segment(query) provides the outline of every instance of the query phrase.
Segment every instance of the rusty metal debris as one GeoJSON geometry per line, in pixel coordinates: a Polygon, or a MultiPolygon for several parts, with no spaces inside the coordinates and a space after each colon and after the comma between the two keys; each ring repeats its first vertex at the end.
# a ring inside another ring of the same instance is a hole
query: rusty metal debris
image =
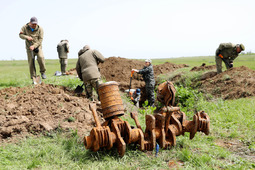
{"type": "Polygon", "coordinates": [[[176,145],[176,136],[182,135],[186,132],[190,132],[190,139],[194,138],[196,132],[202,132],[208,135],[209,133],[209,127],[210,121],[208,115],[203,111],[197,112],[193,117],[193,121],[186,120],[186,116],[184,112],[181,112],[179,107],[174,106],[175,100],[174,102],[176,90],[171,82],[166,82],[159,85],[157,95],[158,100],[165,105],[160,111],[160,112],[153,115],[146,115],[146,128],[144,133],[138,120],[138,116],[136,112],[131,112],[131,118],[133,118],[136,124],[136,127],[130,126],[128,122],[120,119],[120,118],[124,113],[124,107],[120,96],[117,82],[109,82],[99,85],[98,90],[102,108],[103,116],[106,121],[104,123],[100,124],[96,110],[96,104],[90,104],[90,108],[93,114],[97,126],[91,130],[90,135],[84,137],[84,144],[86,149],[90,149],[93,151],[97,151],[101,148],[111,149],[113,146],[117,147],[118,152],[121,157],[125,154],[127,144],[138,144],[141,151],[147,150],[152,151],[156,146],[157,142],[161,148],[166,149],[176,145]]]}

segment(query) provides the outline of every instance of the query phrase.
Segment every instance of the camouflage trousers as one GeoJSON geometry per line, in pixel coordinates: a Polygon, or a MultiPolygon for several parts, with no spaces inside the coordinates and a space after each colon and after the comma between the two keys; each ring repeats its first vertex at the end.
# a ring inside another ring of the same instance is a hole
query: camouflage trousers
{"type": "Polygon", "coordinates": [[[60,58],[59,61],[60,61],[61,69],[61,73],[64,74],[66,73],[66,69],[68,61],[68,60],[64,58],[60,58]]]}
{"type": "MultiPolygon", "coordinates": [[[[96,79],[92,79],[88,81],[84,82],[86,95],[88,99],[89,98],[90,100],[94,100],[93,95],[93,88],[94,88],[97,94],[98,95],[98,89],[99,84],[103,83],[102,82],[101,78],[94,78],[96,79]]],[[[98,97],[98,101],[99,99],[99,95],[98,97]]]]}
{"type": "MultiPolygon", "coordinates": [[[[222,61],[223,61],[219,56],[215,56],[215,59],[217,71],[218,75],[220,73],[222,73],[222,61]]],[[[227,69],[231,68],[229,66],[229,59],[223,59],[227,62],[224,62],[227,69]]]]}
{"type": "Polygon", "coordinates": [[[39,52],[37,53],[33,52],[31,52],[32,51],[27,49],[27,55],[29,67],[30,75],[31,79],[36,76],[35,63],[35,59],[34,60],[33,62],[33,56],[35,58],[35,56],[37,56],[37,61],[39,65],[41,75],[43,73],[45,73],[46,69],[45,70],[45,65],[44,56],[41,48],[39,48],[39,52]],[[32,53],[33,53],[33,55],[32,57],[32,53]]]}
{"type": "Polygon", "coordinates": [[[145,85],[146,92],[148,103],[150,106],[154,105],[155,100],[154,91],[155,82],[151,82],[147,83],[146,81],[146,87],[145,85]]]}

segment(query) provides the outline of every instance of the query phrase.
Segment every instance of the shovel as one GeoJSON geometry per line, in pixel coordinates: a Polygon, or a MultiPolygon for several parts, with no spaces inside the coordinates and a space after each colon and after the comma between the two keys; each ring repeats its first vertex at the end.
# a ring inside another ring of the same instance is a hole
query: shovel
{"type": "MultiPolygon", "coordinates": [[[[38,75],[34,76],[33,76],[32,80],[33,78],[33,84],[37,85],[35,84],[41,84],[41,79],[39,75],[38,75]]],[[[35,57],[33,51],[31,51],[32,58],[33,64],[34,69],[36,75],[36,73],[35,61],[35,57]]],[[[30,45],[31,47],[31,43],[30,41],[30,45]]]]}
{"type": "Polygon", "coordinates": [[[80,86],[79,84],[74,91],[75,93],[80,94],[82,93],[84,89],[83,90],[84,83],[80,86]]]}
{"type": "Polygon", "coordinates": [[[129,92],[130,94],[131,84],[133,75],[135,71],[132,70],[131,73],[130,79],[129,92]]]}

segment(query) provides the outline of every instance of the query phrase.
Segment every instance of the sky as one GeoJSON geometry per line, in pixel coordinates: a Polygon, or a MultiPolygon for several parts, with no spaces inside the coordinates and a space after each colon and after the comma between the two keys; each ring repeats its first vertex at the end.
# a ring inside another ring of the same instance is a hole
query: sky
{"type": "Polygon", "coordinates": [[[78,51],[84,46],[88,44],[93,49],[100,51],[106,58],[114,56],[135,59],[147,59],[198,56],[213,56],[219,44],[224,42],[243,43],[246,49],[245,52],[255,52],[255,0],[92,0],[17,0],[0,0],[0,19],[1,23],[0,30],[1,34],[0,47],[0,60],[26,60],[27,58],[24,41],[18,37],[22,26],[29,22],[30,18],[34,16],[38,18],[38,24],[44,29],[44,38],[42,43],[45,59],[58,59],[57,49],[56,46],[62,39],[68,39],[70,44],[70,49],[69,58],[78,58],[78,51]]]}

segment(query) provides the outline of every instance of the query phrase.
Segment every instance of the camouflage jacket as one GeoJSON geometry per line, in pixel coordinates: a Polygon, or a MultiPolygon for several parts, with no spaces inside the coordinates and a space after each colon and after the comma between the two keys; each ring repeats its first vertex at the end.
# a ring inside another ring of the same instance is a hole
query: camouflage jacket
{"type": "Polygon", "coordinates": [[[216,51],[216,55],[219,54],[221,54],[222,55],[224,59],[227,59],[231,64],[235,58],[238,57],[238,53],[239,54],[236,50],[236,44],[230,43],[221,43],[217,49],[216,51]]]}
{"type": "Polygon", "coordinates": [[[57,46],[57,49],[58,55],[60,59],[67,59],[67,54],[69,51],[69,45],[68,41],[64,41],[60,42],[57,46]]]}
{"type": "Polygon", "coordinates": [[[29,25],[29,23],[28,23],[22,27],[20,31],[19,36],[20,38],[26,40],[25,42],[26,46],[26,49],[29,50],[29,47],[33,44],[35,48],[40,48],[41,50],[42,46],[43,37],[44,33],[42,27],[41,28],[38,24],[36,27],[34,30],[35,31],[32,31],[29,25]],[[29,36],[33,38],[32,42],[30,42],[27,39],[28,35],[29,36]],[[32,44],[30,46],[30,43],[31,43],[32,44]]]}
{"type": "Polygon", "coordinates": [[[146,66],[137,73],[142,74],[143,78],[147,85],[148,82],[149,83],[154,85],[155,84],[154,75],[153,67],[154,66],[150,65],[148,67],[146,66]]]}

